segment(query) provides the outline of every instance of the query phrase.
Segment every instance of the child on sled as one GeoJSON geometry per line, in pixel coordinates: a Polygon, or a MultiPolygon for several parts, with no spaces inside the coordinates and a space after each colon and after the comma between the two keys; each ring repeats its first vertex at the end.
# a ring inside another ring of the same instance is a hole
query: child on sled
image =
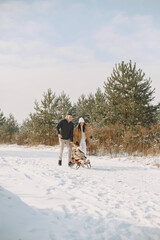
{"type": "Polygon", "coordinates": [[[72,158],[71,160],[74,166],[74,164],[76,164],[76,168],[79,168],[80,166],[85,167],[85,166],[89,168],[91,168],[90,160],[88,159],[87,158],[82,150],[80,149],[79,144],[77,141],[74,145],[73,143],[74,150],[73,148],[72,154],[72,158]]]}

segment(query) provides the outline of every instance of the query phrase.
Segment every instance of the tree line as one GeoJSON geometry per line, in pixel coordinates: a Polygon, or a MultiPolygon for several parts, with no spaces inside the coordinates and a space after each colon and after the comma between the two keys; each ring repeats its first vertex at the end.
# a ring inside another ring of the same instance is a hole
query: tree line
{"type": "Polygon", "coordinates": [[[78,123],[79,117],[83,117],[88,124],[92,138],[89,150],[92,153],[97,153],[99,149],[104,152],[107,151],[111,153],[120,152],[121,150],[129,152],[135,152],[138,148],[140,152],[145,152],[152,148],[152,152],[159,152],[160,148],[160,104],[153,105],[154,95],[154,90],[151,86],[151,78],[147,79],[144,72],[140,69],[137,69],[136,63],[132,64],[131,60],[127,63],[123,62],[116,64],[110,77],[105,81],[103,91],[99,87],[96,91],[95,94],[91,93],[87,95],[82,94],[78,99],[76,103],[71,104],[70,97],[63,92],[58,96],[49,88],[46,93],[44,93],[40,102],[35,99],[34,106],[34,113],[30,113],[27,119],[26,118],[20,127],[17,122],[11,114],[9,118],[5,118],[2,111],[0,111],[0,142],[3,143],[8,142],[22,144],[39,144],[54,145],[58,143],[56,128],[59,121],[65,117],[68,111],[72,112],[74,125],[78,123]]]}

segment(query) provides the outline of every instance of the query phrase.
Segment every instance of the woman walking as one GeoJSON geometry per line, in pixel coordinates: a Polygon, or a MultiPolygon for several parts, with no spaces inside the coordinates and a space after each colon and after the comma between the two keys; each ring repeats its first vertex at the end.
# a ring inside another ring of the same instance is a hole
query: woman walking
{"type": "Polygon", "coordinates": [[[75,144],[77,141],[82,151],[84,152],[84,153],[86,157],[86,150],[88,149],[85,149],[89,146],[89,142],[88,129],[87,125],[82,117],[80,118],[79,119],[79,124],[75,127],[74,132],[74,140],[75,144]]]}

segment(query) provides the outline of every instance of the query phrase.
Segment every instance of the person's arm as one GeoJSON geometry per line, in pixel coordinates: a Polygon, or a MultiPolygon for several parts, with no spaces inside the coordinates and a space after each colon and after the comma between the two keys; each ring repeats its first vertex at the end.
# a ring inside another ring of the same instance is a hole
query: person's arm
{"type": "Polygon", "coordinates": [[[62,121],[60,121],[57,126],[57,130],[58,136],[60,139],[62,137],[60,129],[61,129],[62,125],[62,121]]]}
{"type": "Polygon", "coordinates": [[[74,125],[72,125],[71,131],[70,134],[70,138],[72,144],[73,142],[73,137],[74,125]]]}
{"type": "Polygon", "coordinates": [[[90,139],[93,138],[89,136],[88,128],[87,125],[85,130],[86,140],[86,144],[88,148],[90,145],[90,139]]]}

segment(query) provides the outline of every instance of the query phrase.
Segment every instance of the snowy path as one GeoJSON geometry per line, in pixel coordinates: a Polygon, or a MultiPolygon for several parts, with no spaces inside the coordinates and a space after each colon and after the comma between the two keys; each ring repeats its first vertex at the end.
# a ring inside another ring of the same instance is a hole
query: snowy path
{"type": "Polygon", "coordinates": [[[0,240],[92,240],[160,240],[160,169],[156,167],[143,164],[143,157],[141,163],[132,161],[127,158],[94,157],[90,157],[92,165],[92,170],[80,168],[79,170],[70,169],[67,165],[66,152],[64,155],[63,166],[57,166],[58,148],[41,147],[31,148],[1,145],[0,148],[0,181],[1,185],[0,192],[0,240]]]}

